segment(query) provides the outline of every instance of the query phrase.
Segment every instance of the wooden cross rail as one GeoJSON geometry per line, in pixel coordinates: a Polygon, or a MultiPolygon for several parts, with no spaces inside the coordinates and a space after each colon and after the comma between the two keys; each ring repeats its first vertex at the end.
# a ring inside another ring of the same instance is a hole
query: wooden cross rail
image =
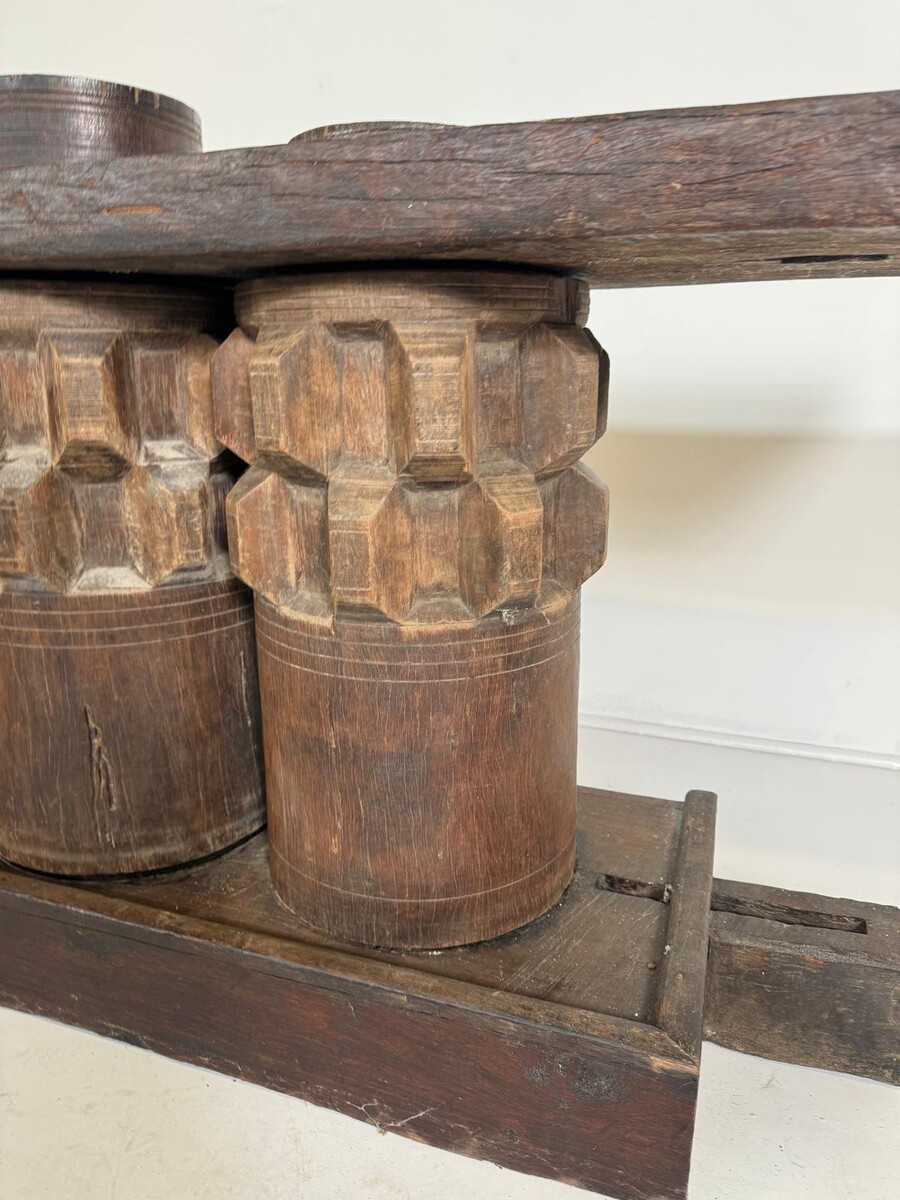
{"type": "Polygon", "coordinates": [[[82,270],[241,276],[264,269],[366,260],[468,260],[513,263],[577,274],[598,288],[756,280],[897,274],[900,269],[900,92],[877,93],[478,127],[374,125],[324,127],[280,146],[33,167],[0,174],[0,270],[82,270]]]}

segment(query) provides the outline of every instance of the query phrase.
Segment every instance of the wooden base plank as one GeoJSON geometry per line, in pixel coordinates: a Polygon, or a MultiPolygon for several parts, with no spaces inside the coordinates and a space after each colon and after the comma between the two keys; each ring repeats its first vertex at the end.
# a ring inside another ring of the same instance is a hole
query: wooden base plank
{"type": "Polygon", "coordinates": [[[83,1027],[280,1090],[431,1144],[631,1200],[685,1196],[696,1101],[711,875],[715,797],[692,792],[684,805],[583,790],[578,874],[560,905],[530,927],[489,943],[438,952],[393,952],[337,945],[298,925],[270,889],[263,837],[193,870],[137,880],[77,885],[0,869],[0,1003],[83,1027]],[[627,879],[658,881],[659,897],[628,891],[627,879]]]}

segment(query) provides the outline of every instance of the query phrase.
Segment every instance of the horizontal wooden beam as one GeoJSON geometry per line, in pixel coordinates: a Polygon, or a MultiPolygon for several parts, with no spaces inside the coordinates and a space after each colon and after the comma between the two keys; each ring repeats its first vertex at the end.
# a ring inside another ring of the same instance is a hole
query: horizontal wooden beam
{"type": "Polygon", "coordinates": [[[0,270],[136,271],[237,277],[265,269],[367,260],[485,260],[575,272],[598,288],[744,280],[897,274],[900,263],[900,91],[868,94],[478,127],[404,125],[333,127],[306,134],[285,146],[28,168],[0,173],[0,270]]]}
{"type": "Polygon", "coordinates": [[[703,1034],[707,1039],[733,1049],[786,1062],[849,1073],[900,1086],[900,909],[719,879],[714,880],[703,1034]]]}

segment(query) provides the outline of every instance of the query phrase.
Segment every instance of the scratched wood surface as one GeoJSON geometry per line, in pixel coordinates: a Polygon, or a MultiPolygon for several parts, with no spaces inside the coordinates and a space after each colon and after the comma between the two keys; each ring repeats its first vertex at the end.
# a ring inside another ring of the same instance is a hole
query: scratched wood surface
{"type": "Polygon", "coordinates": [[[346,940],[384,946],[441,947],[495,936],[533,919],[555,902],[571,878],[574,861],[579,587],[603,562],[606,540],[607,488],[578,462],[606,427],[607,357],[584,327],[588,291],[579,281],[532,272],[391,270],[273,276],[241,285],[236,292],[237,329],[216,353],[213,366],[214,406],[222,442],[253,463],[227,499],[229,548],[235,571],[255,592],[271,862],[276,891],[303,920],[346,940]]]}
{"type": "Polygon", "coordinates": [[[87,165],[35,167],[0,178],[0,269],[82,269],[242,275],[264,268],[378,259],[464,259],[523,264],[577,273],[596,287],[702,283],[719,281],[897,274],[900,237],[900,155],[896,139],[900,92],[884,92],[471,128],[391,124],[326,128],[305,134],[289,145],[87,165]]]}
{"type": "MultiPolygon", "coordinates": [[[[663,882],[674,879],[684,806],[671,802],[618,795],[609,797],[580,788],[578,867],[563,900],[541,919],[505,936],[467,946],[424,952],[354,947],[354,953],[497,989],[629,1019],[652,1021],[671,908],[661,901],[663,882]],[[632,880],[661,881],[655,897],[634,895],[632,880]]],[[[264,836],[255,838],[216,862],[138,883],[142,903],[275,936],[302,937],[305,942],[337,949],[347,945],[307,926],[299,930],[295,917],[276,898],[268,868],[269,847],[264,836]]],[[[103,886],[104,893],[126,899],[136,893],[131,883],[103,886]]]]}
{"type": "Polygon", "coordinates": [[[658,965],[669,955],[686,968],[705,952],[709,918],[685,923],[672,907],[675,896],[692,912],[710,888],[714,797],[692,792],[685,805],[583,790],[578,873],[563,901],[536,924],[492,943],[442,952],[391,952],[351,948],[299,927],[275,897],[266,867],[264,835],[210,863],[186,871],[128,882],[67,885],[0,868],[0,1003],[81,1026],[311,1100],[404,1136],[631,1200],[685,1197],[696,1099],[704,972],[692,972],[693,1004],[676,1001],[677,1015],[659,1028],[669,988],[684,989],[658,965]],[[639,884],[663,897],[631,894],[639,884]]]}

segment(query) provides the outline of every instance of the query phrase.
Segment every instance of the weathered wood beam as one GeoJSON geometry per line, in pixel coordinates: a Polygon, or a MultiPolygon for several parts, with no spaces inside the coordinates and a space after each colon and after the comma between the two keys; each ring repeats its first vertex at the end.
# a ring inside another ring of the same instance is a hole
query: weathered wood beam
{"type": "Polygon", "coordinates": [[[718,879],[714,880],[703,1036],[717,1044],[763,1057],[868,1077],[900,1086],[900,909],[718,879]]]}
{"type": "Polygon", "coordinates": [[[880,93],[478,127],[397,125],[334,127],[308,133],[286,146],[29,168],[0,174],[0,270],[132,271],[240,276],[266,268],[366,260],[487,260],[573,272],[599,288],[741,280],[897,274],[900,259],[900,92],[880,93]]]}

